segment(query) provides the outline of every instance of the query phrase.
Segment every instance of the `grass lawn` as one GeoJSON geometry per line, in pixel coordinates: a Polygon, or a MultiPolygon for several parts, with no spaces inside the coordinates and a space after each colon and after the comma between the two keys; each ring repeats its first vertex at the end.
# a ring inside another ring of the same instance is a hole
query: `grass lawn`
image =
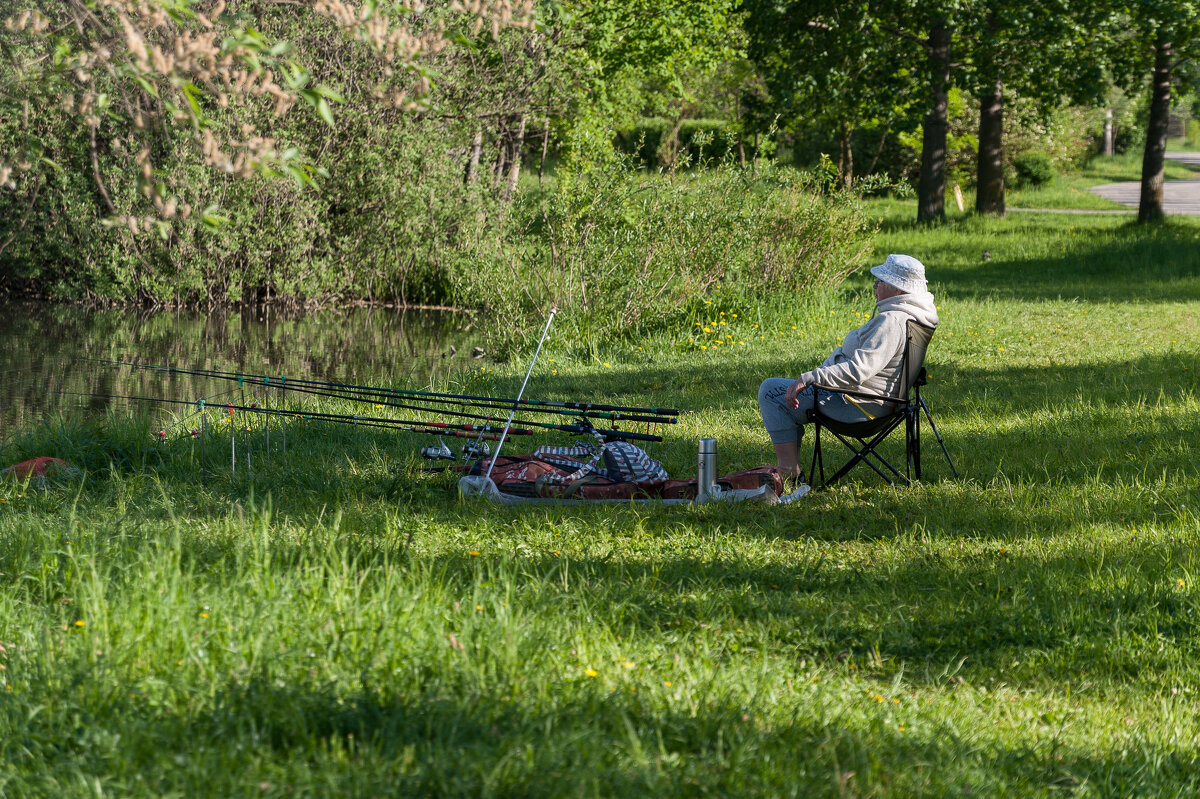
{"type": "MultiPolygon", "coordinates": [[[[1014,215],[1006,220],[964,218],[935,229],[911,227],[907,207],[879,204],[885,217],[875,256],[908,251],[927,263],[944,320],[930,351],[928,398],[963,478],[951,480],[931,437],[926,437],[927,483],[893,491],[868,472],[794,506],[494,508],[458,501],[449,475],[417,475],[413,452],[429,441],[356,428],[292,425],[285,458],[276,428],[269,457],[261,426],[248,433],[255,465],[230,485],[227,447],[208,447],[209,476],[202,482],[191,438],[150,445],[150,429],[127,420],[45,427],[3,444],[4,461],[58,454],[86,469],[85,477],[45,487],[0,484],[0,796],[393,795],[436,796],[1188,796],[1200,791],[1200,478],[1192,445],[1200,438],[1200,222],[1180,219],[1146,231],[1117,216],[1014,215]]],[[[865,272],[828,301],[780,310],[712,306],[709,335],[686,330],[584,360],[555,343],[539,363],[530,395],[678,406],[690,411],[653,451],[676,475],[694,472],[696,437],[717,436],[723,472],[769,460],[753,397],[763,376],[794,375],[819,360],[870,311],[865,272]]],[[[513,392],[525,370],[523,364],[464,373],[451,388],[513,392]]]]}
{"type": "MultiPolygon", "coordinates": [[[[1112,158],[1096,157],[1076,173],[1058,175],[1045,186],[1010,189],[1005,199],[1007,209],[1054,209],[1121,210],[1136,214],[1136,210],[1090,193],[1087,188],[1110,183],[1140,180],[1142,155],[1138,153],[1126,153],[1112,158]]],[[[950,185],[947,192],[945,206],[948,219],[959,219],[973,214],[975,203],[975,188],[963,188],[964,211],[959,212],[950,185]]],[[[1200,167],[1167,159],[1164,168],[1164,180],[1191,180],[1200,177],[1200,167]]],[[[893,200],[889,203],[910,209],[910,214],[915,218],[916,200],[911,197],[903,200],[893,200]]]]}

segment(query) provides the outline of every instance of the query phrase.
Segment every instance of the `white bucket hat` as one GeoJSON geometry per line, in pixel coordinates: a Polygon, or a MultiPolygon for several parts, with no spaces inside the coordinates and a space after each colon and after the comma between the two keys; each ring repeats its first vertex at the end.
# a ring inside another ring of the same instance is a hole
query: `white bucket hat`
{"type": "Polygon", "coordinates": [[[870,271],[875,277],[890,285],[907,293],[918,293],[928,291],[928,286],[925,276],[925,270],[923,264],[915,258],[907,255],[899,254],[890,254],[883,264],[873,267],[870,271]]]}

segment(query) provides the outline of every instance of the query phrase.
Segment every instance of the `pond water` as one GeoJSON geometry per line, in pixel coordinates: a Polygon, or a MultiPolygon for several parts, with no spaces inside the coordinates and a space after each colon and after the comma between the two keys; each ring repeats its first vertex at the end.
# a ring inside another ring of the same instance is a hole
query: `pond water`
{"type": "Polygon", "coordinates": [[[482,342],[468,315],[429,311],[355,308],[342,311],[298,312],[269,307],[209,312],[162,310],[150,313],[119,309],[94,310],[70,304],[0,303],[0,440],[58,412],[102,411],[109,407],[139,406],[144,411],[149,403],[112,398],[116,396],[145,396],[190,400],[216,398],[235,384],[224,381],[159,373],[116,366],[112,361],[417,388],[426,387],[443,373],[460,366],[482,342]]]}

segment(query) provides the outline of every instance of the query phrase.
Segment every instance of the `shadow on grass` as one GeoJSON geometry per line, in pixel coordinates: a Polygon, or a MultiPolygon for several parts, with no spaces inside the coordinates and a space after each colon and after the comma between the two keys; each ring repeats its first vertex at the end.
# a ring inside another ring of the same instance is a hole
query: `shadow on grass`
{"type": "MultiPolygon", "coordinates": [[[[54,706],[31,714],[23,735],[26,767],[31,757],[50,774],[94,777],[110,789],[122,786],[139,792],[279,795],[574,796],[839,796],[881,792],[902,795],[1033,794],[1048,790],[1086,788],[1101,795],[1186,794],[1200,786],[1193,753],[1165,747],[1133,732],[1126,741],[1084,747],[1073,743],[1071,715],[1035,714],[1026,723],[1044,733],[1036,737],[1011,728],[973,727],[920,708],[901,693],[899,705],[869,695],[841,693],[800,702],[790,718],[771,707],[737,702],[716,685],[694,708],[621,690],[610,693],[592,682],[565,687],[553,702],[510,694],[520,687],[502,684],[481,692],[452,667],[409,695],[397,695],[372,685],[286,684],[265,677],[223,686],[199,713],[176,713],[119,692],[101,699],[96,719],[69,715],[54,706]]],[[[946,693],[975,689],[948,685],[946,693]]]]}
{"type": "MultiPolygon", "coordinates": [[[[958,298],[1031,301],[1073,299],[1091,302],[1179,302],[1200,300],[1200,225],[1190,221],[1171,220],[1150,226],[1116,220],[1110,227],[1081,229],[1077,234],[1069,217],[1024,214],[1003,220],[988,220],[971,217],[942,226],[942,235],[935,243],[927,243],[931,279],[944,289],[938,299],[958,298]],[[1058,253],[1039,255],[1036,250],[1045,247],[1047,242],[1061,242],[1058,253]],[[971,235],[955,236],[958,227],[971,235]],[[991,255],[985,261],[983,246],[991,255]]],[[[926,235],[924,228],[906,220],[887,219],[880,228],[886,235],[901,236],[909,231],[926,235]]]]}
{"type": "MultiPolygon", "coordinates": [[[[989,369],[944,365],[925,394],[963,480],[946,482],[950,472],[927,425],[922,439],[926,486],[892,491],[862,465],[832,492],[816,495],[799,509],[747,506],[706,512],[700,524],[733,525],[747,534],[768,537],[807,535],[825,539],[885,537],[918,524],[935,535],[972,534],[1003,537],[1051,537],[1087,524],[1144,524],[1170,517],[1189,502],[1187,493],[1198,473],[1189,442],[1200,439],[1200,419],[1184,409],[1196,398],[1195,377],[1183,370],[1184,355],[1162,354],[1124,362],[1103,378],[1092,365],[989,369]]],[[[175,453],[152,442],[148,427],[121,428],[113,436],[92,426],[30,441],[13,459],[48,454],[64,457],[90,472],[84,495],[101,504],[114,485],[149,473],[157,483],[137,490],[171,498],[171,502],[140,502],[140,515],[167,520],[178,508],[199,519],[221,518],[252,497],[274,497],[277,513],[305,527],[336,511],[370,520],[390,507],[441,524],[468,524],[479,519],[505,520],[540,511],[461,505],[456,496],[454,474],[426,475],[416,470],[415,450],[430,439],[367,428],[311,425],[293,430],[289,454],[283,458],[276,430],[273,455],[264,458],[265,434],[261,429],[239,438],[239,468],[231,481],[228,438],[210,441],[205,470],[197,463],[200,449],[192,442],[179,442],[175,453]],[[249,448],[255,465],[247,471],[242,459],[249,448]]],[[[772,459],[753,399],[766,358],[750,357],[731,365],[724,376],[733,392],[716,394],[706,364],[694,363],[644,372],[640,379],[676,386],[706,384],[712,412],[745,423],[745,432],[720,441],[721,471],[737,471],[772,459]]],[[[691,476],[696,437],[706,433],[694,421],[688,430],[671,429],[668,442],[649,448],[675,475],[691,476]]],[[[553,512],[595,520],[626,511],[608,505],[590,508],[567,507],[553,512]]],[[[685,510],[633,508],[628,513],[660,519],[664,535],[685,510]]],[[[893,463],[903,465],[902,434],[894,435],[882,449],[893,463]]],[[[839,444],[827,443],[827,474],[845,458],[839,444]]],[[[528,451],[531,443],[513,437],[505,447],[508,452],[528,451]]],[[[811,449],[811,433],[802,447],[805,461],[811,449]]]]}

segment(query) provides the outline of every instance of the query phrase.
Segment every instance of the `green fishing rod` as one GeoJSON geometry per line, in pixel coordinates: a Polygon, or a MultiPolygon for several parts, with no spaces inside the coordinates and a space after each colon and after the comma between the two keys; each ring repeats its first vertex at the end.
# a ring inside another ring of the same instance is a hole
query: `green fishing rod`
{"type": "MultiPolygon", "coordinates": [[[[395,395],[432,398],[463,403],[484,402],[508,407],[515,404],[529,408],[555,408],[586,412],[591,414],[616,413],[645,414],[670,417],[679,416],[680,410],[671,408],[619,406],[606,404],[502,398],[389,388],[255,374],[162,366],[96,359],[79,359],[119,366],[181,374],[244,381],[262,382],[265,386],[271,384],[292,389],[300,385],[375,394],[382,396],[395,395]]],[[[621,419],[625,421],[637,421],[633,419],[621,419]]]]}

